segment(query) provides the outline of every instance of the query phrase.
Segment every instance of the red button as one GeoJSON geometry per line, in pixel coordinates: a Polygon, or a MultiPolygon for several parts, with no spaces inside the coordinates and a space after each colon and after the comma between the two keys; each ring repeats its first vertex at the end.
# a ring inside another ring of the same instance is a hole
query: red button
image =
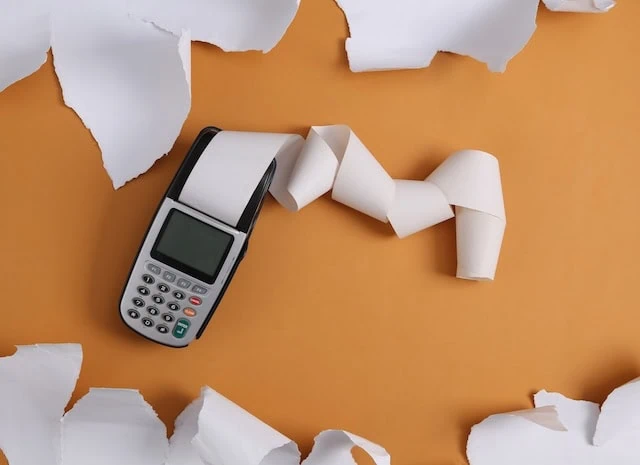
{"type": "Polygon", "coordinates": [[[202,300],[198,297],[193,296],[189,298],[189,302],[194,305],[200,305],[202,302],[202,300]]]}
{"type": "Polygon", "coordinates": [[[183,312],[186,316],[190,317],[194,317],[196,315],[196,311],[194,309],[190,308],[185,308],[184,310],[183,308],[183,312]]]}

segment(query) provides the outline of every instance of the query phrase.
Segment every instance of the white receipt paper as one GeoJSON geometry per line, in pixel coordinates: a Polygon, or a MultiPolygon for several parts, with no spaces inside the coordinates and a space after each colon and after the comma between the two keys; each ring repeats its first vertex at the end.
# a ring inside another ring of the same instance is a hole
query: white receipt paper
{"type": "Polygon", "coordinates": [[[454,153],[424,180],[394,180],[347,125],[312,126],[306,139],[294,134],[283,134],[222,131],[213,138],[197,162],[179,197],[180,201],[232,225],[237,224],[258,182],[273,159],[278,163],[270,192],[280,204],[292,211],[297,211],[331,190],[332,199],[383,222],[389,222],[399,237],[405,237],[454,217],[455,208],[457,239],[458,277],[473,280],[494,280],[506,223],[499,164],[494,155],[475,150],[465,150],[454,153]]]}
{"type": "MultiPolygon", "coordinates": [[[[65,414],[64,410],[72,394],[82,363],[82,348],[76,344],[19,346],[16,355],[0,359],[0,405],[2,409],[0,420],[0,446],[10,465],[245,465],[300,465],[300,451],[294,442],[210,388],[203,388],[200,396],[178,416],[171,439],[167,440],[165,427],[152,408],[137,390],[93,388],[65,414]]],[[[350,451],[354,447],[359,447],[369,454],[376,465],[390,465],[390,456],[382,447],[354,434],[339,430],[327,430],[317,435],[313,450],[302,463],[308,465],[356,465],[350,451]]]]}
{"type": "Polygon", "coordinates": [[[535,408],[518,412],[493,415],[472,428],[467,445],[467,455],[471,465],[583,465],[637,465],[640,461],[640,381],[640,377],[614,390],[600,408],[596,403],[569,399],[557,393],[539,392],[534,396],[535,408]]]}

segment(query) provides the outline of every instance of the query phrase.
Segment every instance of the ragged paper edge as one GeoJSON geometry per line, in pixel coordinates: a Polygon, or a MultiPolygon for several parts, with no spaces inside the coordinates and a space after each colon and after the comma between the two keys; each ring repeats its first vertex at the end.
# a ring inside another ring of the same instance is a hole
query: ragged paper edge
{"type": "Polygon", "coordinates": [[[41,68],[48,58],[47,54],[50,47],[50,26],[46,10],[47,0],[31,0],[27,2],[16,0],[10,0],[3,3],[3,10],[0,19],[0,43],[0,60],[0,92],[20,80],[34,73],[41,68]],[[12,11],[12,6],[21,5],[22,11],[12,11]],[[44,10],[38,14],[33,14],[33,9],[44,10]]]}
{"type": "Polygon", "coordinates": [[[190,30],[194,41],[204,42],[218,47],[226,52],[260,51],[265,54],[271,51],[283,38],[298,12],[300,0],[273,0],[269,2],[256,2],[255,12],[241,11],[247,9],[247,2],[223,2],[211,0],[205,4],[187,0],[180,3],[182,10],[178,15],[170,9],[178,3],[168,0],[129,0],[128,7],[132,16],[152,23],[162,29],[177,35],[182,30],[190,30]],[[225,28],[229,28],[226,34],[220,31],[225,28]],[[260,21],[256,24],[258,17],[260,21]],[[261,28],[260,32],[255,30],[261,28]]]}
{"type": "Polygon", "coordinates": [[[104,165],[116,189],[148,170],[157,160],[170,151],[182,128],[191,107],[189,31],[184,31],[182,36],[177,36],[138,19],[130,17],[120,2],[115,0],[112,4],[98,4],[68,5],[71,13],[60,7],[52,10],[51,22],[52,26],[51,45],[54,58],[54,67],[60,83],[65,104],[74,110],[89,130],[101,149],[104,165]],[[74,33],[83,36],[90,34],[88,25],[95,26],[97,35],[101,40],[87,40],[81,45],[75,40],[74,33]],[[116,61],[113,73],[98,73],[94,71],[110,61],[116,61]],[[124,47],[114,39],[119,33],[131,40],[130,47],[124,47]],[[96,87],[105,88],[110,101],[106,102],[96,87]],[[86,69],[77,60],[96,60],[86,69]],[[138,97],[145,105],[132,104],[131,94],[138,97]],[[123,80],[117,66],[128,76],[138,79],[123,80]],[[86,23],[76,27],[79,19],[87,16],[86,23]],[[123,118],[131,118],[131,124],[123,124],[123,118]],[[159,81],[152,71],[165,76],[159,81]]]}
{"type": "Polygon", "coordinates": [[[6,458],[16,465],[29,465],[34,462],[40,465],[55,465],[60,454],[60,433],[59,422],[70,399],[80,373],[83,354],[80,344],[37,344],[29,346],[19,346],[13,355],[0,358],[0,405],[7,402],[0,415],[0,445],[6,458]],[[20,393],[17,399],[10,398],[10,389],[18,389],[20,393]],[[2,436],[2,430],[8,429],[7,436],[2,436]],[[30,423],[25,425],[25,418],[31,417],[30,423]],[[41,441],[36,447],[33,443],[37,440],[41,441]],[[51,407],[51,411],[46,411],[45,407],[51,407]],[[31,433],[25,436],[25,430],[31,433]]]}
{"type": "MultiPolygon", "coordinates": [[[[47,344],[19,347],[13,356],[0,358],[0,372],[4,369],[8,361],[16,366],[20,376],[0,376],[0,393],[4,385],[15,386],[16,380],[34,378],[30,385],[21,387],[21,400],[27,392],[41,393],[48,402],[47,390],[52,384],[52,379],[42,379],[43,364],[56,379],[56,384],[69,387],[59,401],[59,414],[46,419],[51,433],[39,443],[34,443],[33,424],[20,425],[22,430],[13,430],[23,442],[17,445],[24,451],[45,447],[49,448],[45,461],[39,456],[38,465],[111,465],[115,463],[143,465],[291,465],[300,465],[300,452],[294,442],[225,397],[208,387],[202,388],[200,397],[187,406],[177,418],[171,441],[167,440],[165,427],[152,407],[136,389],[93,388],[64,414],[64,406],[70,398],[80,371],[83,348],[77,344],[47,344]],[[26,436],[22,431],[32,431],[26,436]]],[[[361,447],[372,457],[377,465],[390,465],[390,457],[384,448],[360,436],[341,430],[328,430],[319,434],[312,452],[304,463],[308,465],[343,465],[333,459],[346,456],[353,447],[361,447]]],[[[34,465],[28,456],[22,461],[14,461],[15,456],[4,451],[11,465],[34,465]]],[[[10,412],[19,418],[23,412],[16,411],[20,404],[13,402],[10,412]]],[[[0,428],[0,446],[7,440],[0,428]]],[[[30,401],[22,408],[33,410],[30,401]]],[[[4,401],[12,403],[13,399],[4,397],[4,401]]],[[[0,421],[7,417],[5,411],[0,421]]]]}
{"type": "MultiPolygon", "coordinates": [[[[403,69],[416,69],[429,67],[438,52],[448,52],[470,57],[486,64],[491,72],[504,72],[509,62],[524,49],[535,32],[539,0],[520,0],[511,2],[489,1],[473,4],[478,8],[482,3],[487,11],[470,10],[467,18],[464,14],[468,11],[461,11],[461,2],[441,2],[433,12],[420,11],[404,12],[407,7],[402,1],[391,4],[381,1],[370,6],[380,12],[377,17],[363,9],[363,5],[356,0],[335,0],[343,12],[349,28],[349,36],[346,40],[345,47],[350,68],[352,72],[385,71],[403,69]],[[439,15],[437,22],[450,24],[445,33],[439,34],[419,20],[420,15],[439,15]],[[393,33],[392,28],[398,28],[405,26],[400,33],[393,33]],[[451,11],[443,12],[443,5],[450,5],[451,11]],[[496,18],[500,14],[504,14],[504,18],[496,18]],[[484,23],[478,22],[479,17],[483,19],[484,23]],[[365,20],[368,14],[373,16],[365,20]]],[[[553,11],[566,11],[586,13],[605,13],[615,6],[615,0],[544,0],[547,8],[553,11]]],[[[427,10],[434,2],[416,2],[427,10]]]]}
{"type": "Polygon", "coordinates": [[[597,423],[593,441],[595,446],[602,446],[616,437],[626,433],[638,433],[640,436],[640,378],[637,378],[612,391],[602,405],[600,415],[597,423]]]}
{"type": "Polygon", "coordinates": [[[153,409],[137,390],[127,389],[91,388],[88,394],[79,399],[71,409],[61,418],[61,453],[59,457],[59,465],[109,465],[117,463],[143,465],[156,465],[165,461],[168,451],[168,443],[166,435],[166,428],[153,409]]]}
{"type": "MultiPolygon", "coordinates": [[[[565,438],[568,447],[571,440],[575,448],[577,439],[579,447],[583,448],[583,453],[597,455],[598,459],[595,463],[615,463],[614,455],[618,460],[622,449],[616,449],[624,444],[628,447],[635,446],[640,435],[640,378],[636,378],[612,391],[600,408],[594,402],[573,400],[558,393],[540,391],[534,396],[535,408],[513,412],[492,415],[472,427],[467,443],[467,456],[471,465],[491,463],[499,463],[498,456],[491,457],[496,445],[503,440],[515,440],[514,436],[507,439],[513,431],[510,419],[519,418],[534,423],[554,437],[555,442],[565,438]],[[612,454],[611,460],[606,460],[606,454],[612,454]],[[614,444],[612,448],[608,448],[610,443],[614,444]]],[[[554,442],[556,455],[566,457],[562,464],[578,465],[585,462],[573,462],[568,458],[579,459],[571,453],[557,449],[558,443],[554,442]]],[[[516,440],[535,446],[534,438],[521,437],[516,440]]],[[[549,447],[549,445],[539,444],[539,447],[549,447]]]]}
{"type": "MultiPolygon", "coordinates": [[[[122,139],[131,135],[112,134],[108,125],[119,118],[118,115],[109,113],[107,109],[103,110],[104,115],[99,125],[88,121],[84,112],[67,97],[75,91],[64,84],[64,79],[61,75],[65,70],[58,65],[54,43],[54,66],[60,82],[65,104],[74,110],[92,134],[100,147],[103,158],[103,163],[116,189],[147,171],[154,165],[156,161],[171,150],[180,132],[190,109],[183,116],[177,107],[172,113],[181,120],[173,129],[161,128],[156,135],[149,136],[141,131],[138,137],[130,146],[147,146],[149,150],[135,150],[136,155],[132,156],[127,164],[117,159],[120,150],[110,150],[107,146],[112,139],[122,139]],[[108,141],[99,134],[109,134],[108,141]]],[[[15,76],[7,76],[7,82],[2,84],[8,86],[34,72],[46,61],[46,54],[53,42],[55,22],[53,18],[57,9],[64,11],[64,5],[53,2],[47,5],[48,9],[42,13],[48,17],[51,30],[47,31],[48,39],[46,45],[33,59],[39,63],[30,66],[15,76]]],[[[156,26],[157,29],[177,38],[177,47],[182,63],[189,94],[191,97],[191,60],[190,55],[191,33],[188,26],[169,32],[156,26]]],[[[279,42],[295,16],[299,5],[299,0],[284,0],[279,3],[283,15],[287,16],[288,20],[278,20],[275,29],[267,34],[268,43],[263,44],[263,51],[268,51],[279,42]],[[277,25],[282,22],[282,27],[277,25]]],[[[122,22],[137,21],[141,24],[152,26],[141,19],[127,13],[126,8],[123,12],[122,22]]],[[[122,1],[110,2],[103,1],[105,6],[111,4],[114,12],[123,5],[122,1]]],[[[152,116],[164,121],[163,112],[153,111],[152,116]]],[[[249,38],[255,31],[248,27],[244,34],[249,38]]],[[[198,18],[200,13],[195,7],[191,17],[198,18]]],[[[153,8],[159,8],[160,2],[156,2],[153,8]]],[[[167,8],[173,3],[169,2],[163,6],[167,8]]],[[[248,16],[257,14],[248,10],[248,16]]],[[[159,96],[157,101],[162,101],[164,96],[159,96]]],[[[123,95],[122,101],[130,101],[123,95]]],[[[73,10],[73,4],[67,7],[73,10]]],[[[271,13],[277,18],[278,13],[271,13]]],[[[132,77],[129,82],[136,82],[132,77]]],[[[45,9],[45,1],[41,8],[45,9]]],[[[175,94],[181,91],[177,88],[175,94]]],[[[215,13],[219,17],[219,10],[215,13]]],[[[187,106],[190,107],[190,98],[187,106]]],[[[133,6],[129,2],[128,7],[133,6]]]]}
{"type": "MultiPolygon", "coordinates": [[[[109,168],[111,155],[105,155],[102,147],[105,167],[112,179],[113,184],[116,189],[147,171],[160,158],[170,151],[178,135],[182,124],[175,135],[170,131],[167,137],[171,142],[158,149],[153,148],[152,160],[145,159],[140,165],[127,170],[124,174],[111,172],[109,168]]],[[[270,50],[280,41],[296,15],[300,0],[288,0],[286,4],[281,3],[282,15],[286,16],[284,21],[276,27],[276,31],[268,35],[273,37],[264,43],[254,47],[242,47],[226,46],[219,40],[209,39],[210,43],[216,43],[226,50],[240,50],[257,49],[266,52],[270,50]]],[[[186,54],[188,39],[186,35],[191,21],[197,21],[202,12],[194,8],[194,11],[185,13],[192,18],[186,21],[178,27],[169,27],[160,20],[154,17],[154,13],[136,15],[135,10],[136,0],[130,0],[128,4],[130,15],[139,19],[143,18],[179,37],[179,49],[182,56],[186,54]]],[[[547,6],[551,9],[567,11],[596,11],[601,12],[610,10],[615,3],[611,0],[546,0],[547,6]],[[577,6],[575,5],[592,5],[591,7],[577,6]]],[[[35,52],[31,51],[34,56],[30,59],[32,63],[16,73],[8,73],[0,87],[5,88],[36,71],[46,60],[46,54],[50,44],[45,44],[35,52]]],[[[507,58],[486,60],[491,68],[495,70],[502,70],[506,65],[506,61],[516,53],[510,53],[507,58]]],[[[191,93],[190,56],[182,60],[190,95],[191,93]]],[[[427,56],[422,62],[412,65],[400,64],[391,68],[421,67],[429,65],[432,57],[427,56]]],[[[402,57],[402,49],[391,49],[391,57],[402,57]]],[[[350,30],[354,29],[349,21],[346,6],[337,1],[345,13],[350,30]]],[[[352,70],[359,71],[378,68],[373,64],[365,69],[357,69],[352,65],[352,70]]],[[[198,34],[193,40],[208,40],[198,34]]],[[[452,49],[451,52],[464,54],[464,51],[452,49]]],[[[347,39],[348,48],[353,38],[347,39]]],[[[162,3],[157,1],[153,7],[157,7],[162,3]]],[[[7,63],[0,63],[0,67],[7,66],[7,63]]],[[[415,43],[408,48],[412,49],[416,47],[415,43]]],[[[180,116],[183,124],[186,117],[180,116]]],[[[438,50],[447,50],[447,47],[442,47],[438,50]]],[[[349,53],[350,63],[353,53],[349,53]]],[[[376,47],[377,50],[381,50],[385,47],[376,47]]],[[[11,13],[4,17],[11,18],[11,13]]],[[[434,49],[433,56],[438,51],[434,49]]],[[[64,87],[62,95],[66,94],[64,87]]],[[[383,67],[379,69],[388,69],[388,67],[383,67]]],[[[160,132],[165,135],[165,130],[160,132]]],[[[88,129],[92,130],[89,124],[88,129]]]]}
{"type": "Polygon", "coordinates": [[[616,0],[543,0],[547,9],[556,12],[592,13],[606,13],[616,6],[616,0]]]}
{"type": "Polygon", "coordinates": [[[381,446],[357,435],[343,430],[325,430],[318,435],[314,440],[314,445],[310,454],[302,463],[302,465],[357,465],[352,455],[352,449],[357,447],[363,450],[373,460],[376,465],[390,465],[391,461],[390,454],[381,446]]]}
{"type": "MultiPolygon", "coordinates": [[[[62,89],[63,99],[66,105],[73,109],[93,135],[101,149],[104,165],[116,189],[148,170],[157,160],[170,151],[181,130],[190,109],[191,82],[190,47],[191,40],[189,31],[181,31],[181,34],[173,35],[163,30],[163,33],[176,38],[176,52],[181,57],[184,80],[188,88],[189,98],[186,114],[180,115],[181,108],[173,109],[173,119],[177,116],[180,120],[174,129],[163,128],[157,134],[149,136],[140,130],[138,137],[134,136],[132,146],[148,146],[149,150],[136,151],[130,162],[117,168],[112,167],[119,151],[110,151],[104,146],[110,141],[132,137],[132,133],[113,135],[109,125],[120,119],[119,114],[111,114],[107,109],[103,110],[102,122],[98,125],[87,121],[82,109],[68,99],[76,88],[65,86],[64,81],[65,66],[60,64],[55,44],[55,34],[56,16],[69,16],[65,8],[74,9],[73,4],[67,5],[55,1],[50,3],[42,2],[41,8],[46,9],[39,15],[48,18],[48,27],[46,44],[33,60],[42,55],[42,59],[37,60],[45,63],[48,49],[53,48],[53,61],[55,70],[62,89]],[[100,134],[110,134],[105,138],[100,139],[100,134]]],[[[5,84],[10,85],[40,68],[41,62],[36,68],[35,64],[5,84]]],[[[141,26],[154,27],[140,20],[136,20],[128,16],[125,9],[122,13],[122,22],[138,21],[141,26]]],[[[120,4],[117,0],[107,7],[110,11],[117,12],[120,4]]],[[[167,118],[159,112],[153,112],[152,117],[164,122],[167,118]]],[[[124,95],[121,100],[127,106],[136,105],[129,102],[129,98],[124,95]]],[[[157,98],[159,102],[168,94],[164,93],[157,98]]],[[[175,89],[175,95],[179,93],[182,89],[175,89]]],[[[124,83],[132,82],[136,79],[130,79],[124,83]]],[[[104,6],[111,3],[105,1],[104,6]]],[[[32,5],[29,1],[25,5],[32,5]]],[[[97,57],[101,56],[98,52],[97,57]]]]}
{"type": "Polygon", "coordinates": [[[335,0],[343,11],[349,27],[350,35],[347,39],[345,45],[350,68],[353,72],[382,71],[405,69],[415,69],[429,67],[438,52],[448,52],[471,57],[486,64],[492,72],[504,72],[509,61],[522,51],[536,30],[536,19],[539,0],[520,0],[516,2],[504,2],[489,0],[480,3],[468,2],[467,9],[459,2],[416,2],[417,8],[411,13],[403,2],[398,2],[392,6],[381,1],[376,4],[378,13],[363,11],[362,5],[356,0],[335,0]],[[438,31],[434,24],[424,24],[430,21],[440,24],[449,24],[445,31],[438,31]],[[446,10],[445,5],[449,5],[451,10],[446,10]]]}
{"type": "Polygon", "coordinates": [[[203,405],[198,415],[198,431],[191,442],[204,462],[211,465],[233,463],[248,465],[298,465],[300,456],[297,446],[294,442],[211,388],[207,387],[202,390],[203,405]]]}

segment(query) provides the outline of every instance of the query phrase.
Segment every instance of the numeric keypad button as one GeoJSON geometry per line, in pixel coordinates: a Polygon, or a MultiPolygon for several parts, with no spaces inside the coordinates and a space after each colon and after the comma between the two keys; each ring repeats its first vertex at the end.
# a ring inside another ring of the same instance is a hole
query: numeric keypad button
{"type": "Polygon", "coordinates": [[[167,304],[167,306],[170,310],[175,311],[179,310],[180,308],[180,306],[176,303],[174,302],[170,302],[172,303],[167,304]]]}
{"type": "Polygon", "coordinates": [[[158,308],[151,306],[153,307],[148,307],[147,310],[148,313],[153,316],[157,316],[159,313],[159,312],[158,308]]]}
{"type": "Polygon", "coordinates": [[[142,276],[142,278],[143,282],[147,284],[152,284],[156,281],[155,280],[151,275],[146,274],[142,276]]]}
{"type": "Polygon", "coordinates": [[[137,307],[142,307],[145,305],[144,301],[140,298],[137,297],[132,299],[132,303],[137,307]]]}
{"type": "Polygon", "coordinates": [[[133,309],[131,309],[127,312],[129,316],[130,317],[134,319],[138,319],[140,316],[139,312],[133,309]]]}
{"type": "Polygon", "coordinates": [[[163,325],[158,325],[157,327],[157,331],[162,334],[165,334],[169,332],[169,328],[167,326],[163,325]]]}
{"type": "Polygon", "coordinates": [[[150,292],[148,288],[144,286],[139,286],[137,289],[138,293],[143,296],[146,296],[150,294],[150,292]]]}
{"type": "Polygon", "coordinates": [[[152,299],[156,304],[160,305],[164,303],[165,299],[160,295],[154,295],[153,297],[152,295],[152,299]]]}
{"type": "Polygon", "coordinates": [[[158,285],[158,289],[162,292],[165,293],[169,292],[170,289],[169,286],[163,283],[162,283],[158,285]]]}

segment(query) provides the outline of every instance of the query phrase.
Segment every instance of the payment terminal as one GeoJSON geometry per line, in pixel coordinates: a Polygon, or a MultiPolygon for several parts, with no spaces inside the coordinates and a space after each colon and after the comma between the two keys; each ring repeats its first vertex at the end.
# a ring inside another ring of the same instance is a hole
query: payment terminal
{"type": "Polygon", "coordinates": [[[179,200],[181,191],[202,154],[220,130],[213,127],[203,129],[194,142],[155,213],[130,272],[121,296],[119,312],[124,323],[134,331],[148,339],[170,347],[184,347],[201,336],[220,302],[235,272],[247,249],[249,239],[274,175],[276,167],[275,159],[266,169],[237,224],[229,225],[179,200]]]}

